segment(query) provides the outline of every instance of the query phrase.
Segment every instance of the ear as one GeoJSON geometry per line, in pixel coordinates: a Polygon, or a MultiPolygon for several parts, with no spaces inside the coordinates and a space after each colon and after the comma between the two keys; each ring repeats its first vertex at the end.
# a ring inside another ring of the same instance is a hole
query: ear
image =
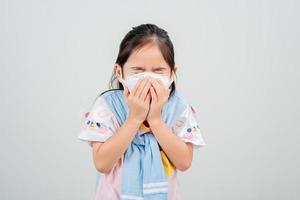
{"type": "Polygon", "coordinates": [[[122,69],[120,65],[119,64],[115,64],[115,69],[114,67],[116,76],[119,81],[122,79],[123,79],[122,69]]]}
{"type": "Polygon", "coordinates": [[[178,68],[176,64],[174,66],[173,72],[172,70],[171,77],[169,77],[173,80],[174,80],[176,72],[177,72],[177,68],[178,68]]]}

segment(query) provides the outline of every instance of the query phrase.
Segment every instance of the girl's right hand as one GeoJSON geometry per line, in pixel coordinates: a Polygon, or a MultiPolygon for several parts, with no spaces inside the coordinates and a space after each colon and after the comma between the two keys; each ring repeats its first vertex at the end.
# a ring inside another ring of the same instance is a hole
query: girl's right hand
{"type": "Polygon", "coordinates": [[[134,119],[141,123],[145,120],[149,111],[150,107],[150,94],[149,90],[151,85],[150,78],[146,77],[139,80],[131,92],[130,93],[128,89],[125,85],[124,88],[124,93],[125,99],[129,109],[129,117],[134,119]]]}

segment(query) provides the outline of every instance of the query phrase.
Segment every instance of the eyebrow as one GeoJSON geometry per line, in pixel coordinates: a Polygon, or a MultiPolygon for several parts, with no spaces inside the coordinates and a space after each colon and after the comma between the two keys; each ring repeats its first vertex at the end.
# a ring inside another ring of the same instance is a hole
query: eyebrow
{"type": "Polygon", "coordinates": [[[156,69],[166,69],[166,67],[159,66],[157,67],[153,67],[156,69]]]}
{"type": "MultiPolygon", "coordinates": [[[[160,65],[156,65],[158,66],[153,66],[154,69],[164,69],[167,68],[160,65]]],[[[146,67],[142,66],[133,66],[129,68],[136,69],[143,69],[146,67]]]]}
{"type": "Polygon", "coordinates": [[[139,68],[137,69],[143,69],[145,67],[143,66],[133,66],[130,68],[135,69],[139,68]]]}

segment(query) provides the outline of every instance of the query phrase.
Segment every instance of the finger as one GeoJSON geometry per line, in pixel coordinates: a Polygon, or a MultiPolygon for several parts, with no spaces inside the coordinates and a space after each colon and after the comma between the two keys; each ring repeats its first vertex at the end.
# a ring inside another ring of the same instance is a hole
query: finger
{"type": "Polygon", "coordinates": [[[162,88],[166,88],[165,87],[163,83],[160,79],[156,79],[158,83],[159,83],[162,88]]]}
{"type": "Polygon", "coordinates": [[[136,92],[139,86],[143,79],[139,79],[139,80],[134,87],[131,92],[131,94],[135,95],[136,92]]]}
{"type": "Polygon", "coordinates": [[[150,98],[151,98],[150,92],[148,92],[144,101],[144,102],[149,103],[150,102],[150,98]]]}
{"type": "Polygon", "coordinates": [[[157,102],[157,95],[153,87],[150,87],[150,92],[152,100],[150,101],[154,102],[157,102]]]}
{"type": "Polygon", "coordinates": [[[165,93],[168,93],[169,96],[170,93],[169,88],[167,89],[164,84],[160,79],[157,79],[157,82],[160,84],[161,88],[161,92],[163,93],[167,92],[165,93]]]}
{"type": "Polygon", "coordinates": [[[147,78],[143,78],[143,79],[139,85],[134,95],[138,97],[142,94],[141,93],[143,90],[148,81],[148,79],[147,78]]]}
{"type": "Polygon", "coordinates": [[[162,91],[161,86],[156,79],[153,79],[152,82],[152,84],[157,95],[157,97],[161,96],[162,95],[162,91]]]}
{"type": "Polygon", "coordinates": [[[151,82],[148,80],[145,86],[141,92],[140,96],[138,97],[143,100],[144,100],[146,96],[149,92],[150,86],[151,88],[151,82]]]}

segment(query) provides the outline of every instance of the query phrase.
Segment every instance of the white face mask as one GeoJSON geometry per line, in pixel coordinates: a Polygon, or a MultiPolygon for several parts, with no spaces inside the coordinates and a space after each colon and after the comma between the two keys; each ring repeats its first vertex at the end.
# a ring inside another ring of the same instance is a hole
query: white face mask
{"type": "Polygon", "coordinates": [[[124,81],[123,77],[120,82],[129,89],[130,93],[132,91],[134,87],[140,79],[148,76],[153,78],[156,79],[160,79],[167,90],[168,88],[169,92],[171,89],[169,88],[173,81],[174,80],[170,80],[168,76],[163,75],[151,72],[142,72],[140,73],[134,74],[127,77],[124,81]]]}

